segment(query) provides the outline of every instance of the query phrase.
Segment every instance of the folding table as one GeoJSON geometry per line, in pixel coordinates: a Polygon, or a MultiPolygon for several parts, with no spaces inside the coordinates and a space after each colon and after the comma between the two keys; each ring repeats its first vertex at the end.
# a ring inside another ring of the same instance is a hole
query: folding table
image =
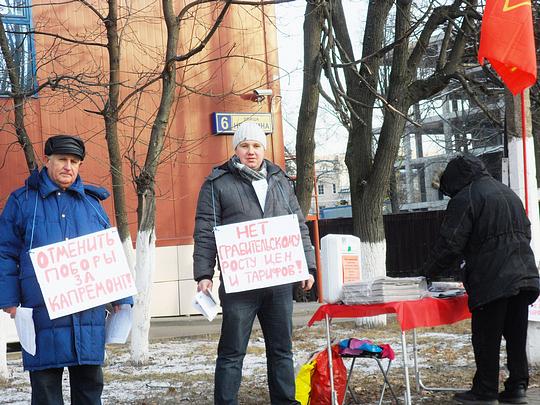
{"type": "MultiPolygon", "coordinates": [[[[392,313],[396,314],[401,330],[401,340],[405,387],[405,405],[411,405],[411,395],[409,381],[407,348],[405,332],[412,329],[414,334],[417,327],[431,327],[454,323],[471,317],[467,304],[468,296],[465,295],[449,298],[433,298],[429,297],[417,300],[358,305],[326,304],[319,307],[308,323],[308,327],[318,321],[325,320],[326,328],[327,345],[329,362],[332,405],[337,405],[337,396],[334,386],[331,350],[330,327],[330,319],[335,318],[360,318],[392,313]]],[[[413,348],[415,361],[415,367],[417,386],[420,379],[416,361],[416,343],[413,348]]],[[[425,390],[429,388],[422,386],[425,390]]]]}

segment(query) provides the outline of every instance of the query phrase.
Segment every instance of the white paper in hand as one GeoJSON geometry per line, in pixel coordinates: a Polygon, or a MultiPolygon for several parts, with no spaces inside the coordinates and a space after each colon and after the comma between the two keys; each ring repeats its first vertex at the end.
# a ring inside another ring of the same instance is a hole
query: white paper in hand
{"type": "Polygon", "coordinates": [[[36,352],[36,341],[35,329],[32,315],[33,311],[33,308],[18,307],[16,310],[15,319],[14,317],[17,332],[19,339],[21,345],[24,350],[31,355],[34,356],[36,352]]]}
{"type": "Polygon", "coordinates": [[[194,308],[203,315],[210,321],[214,319],[218,312],[219,308],[215,300],[209,290],[209,294],[204,293],[199,291],[194,298],[192,303],[194,308]]]}
{"type": "Polygon", "coordinates": [[[132,307],[128,304],[122,304],[118,312],[109,314],[106,321],[105,330],[106,337],[104,342],[107,344],[122,344],[126,343],[128,337],[132,326],[132,307]]]}

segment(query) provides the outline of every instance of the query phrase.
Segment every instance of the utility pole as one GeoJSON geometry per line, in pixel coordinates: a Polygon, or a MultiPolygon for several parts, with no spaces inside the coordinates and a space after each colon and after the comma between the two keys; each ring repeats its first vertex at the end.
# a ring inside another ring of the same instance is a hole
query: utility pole
{"type": "MultiPolygon", "coordinates": [[[[538,266],[540,258],[540,220],[538,199],[535,157],[532,130],[529,90],[523,90],[525,112],[523,116],[521,110],[521,96],[512,96],[508,89],[505,94],[506,116],[508,136],[509,171],[510,187],[522,200],[528,208],[528,216],[531,223],[531,232],[532,236],[531,245],[538,266]],[[522,115],[525,119],[525,156],[522,135],[522,115]],[[527,194],[525,190],[525,178],[527,182],[527,194]],[[526,202],[525,197],[526,193],[528,197],[526,202]],[[526,161],[526,172],[524,165],[526,161]]],[[[529,320],[527,350],[529,362],[536,365],[540,364],[540,321],[529,320]]]]}

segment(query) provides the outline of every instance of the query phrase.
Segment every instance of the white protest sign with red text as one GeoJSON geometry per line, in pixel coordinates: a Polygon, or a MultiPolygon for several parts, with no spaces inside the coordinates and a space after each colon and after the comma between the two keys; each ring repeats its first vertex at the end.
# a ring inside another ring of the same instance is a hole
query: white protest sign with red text
{"type": "Polygon", "coordinates": [[[217,226],[214,230],[220,265],[225,289],[227,293],[243,291],[284,284],[308,279],[309,275],[298,222],[297,215],[288,215],[219,226],[217,226]]]}
{"type": "Polygon", "coordinates": [[[134,280],[131,274],[116,227],[33,249],[29,252],[37,279],[44,298],[50,319],[54,319],[118,300],[133,295],[137,293],[134,280]]]}

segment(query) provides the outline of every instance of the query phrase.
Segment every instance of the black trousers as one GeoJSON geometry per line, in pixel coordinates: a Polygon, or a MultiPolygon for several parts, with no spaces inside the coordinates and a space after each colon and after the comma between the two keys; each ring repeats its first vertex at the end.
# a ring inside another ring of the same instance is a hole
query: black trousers
{"type": "Polygon", "coordinates": [[[522,291],[518,295],[494,301],[472,311],[472,341],[477,369],[473,381],[472,392],[483,397],[496,399],[498,395],[499,379],[499,365],[501,340],[502,336],[506,339],[507,362],[509,376],[505,383],[505,389],[511,391],[520,386],[528,387],[529,373],[526,352],[526,347],[528,320],[528,305],[533,302],[537,294],[530,291],[522,291]]]}
{"type": "MultiPolygon", "coordinates": [[[[103,374],[101,365],[80,365],[68,367],[69,373],[71,401],[71,405],[101,405],[101,396],[103,389],[103,374]]],[[[31,400],[32,405],[63,405],[62,384],[62,375],[65,368],[52,368],[44,370],[30,372],[30,379],[32,391],[31,400]]]]}

